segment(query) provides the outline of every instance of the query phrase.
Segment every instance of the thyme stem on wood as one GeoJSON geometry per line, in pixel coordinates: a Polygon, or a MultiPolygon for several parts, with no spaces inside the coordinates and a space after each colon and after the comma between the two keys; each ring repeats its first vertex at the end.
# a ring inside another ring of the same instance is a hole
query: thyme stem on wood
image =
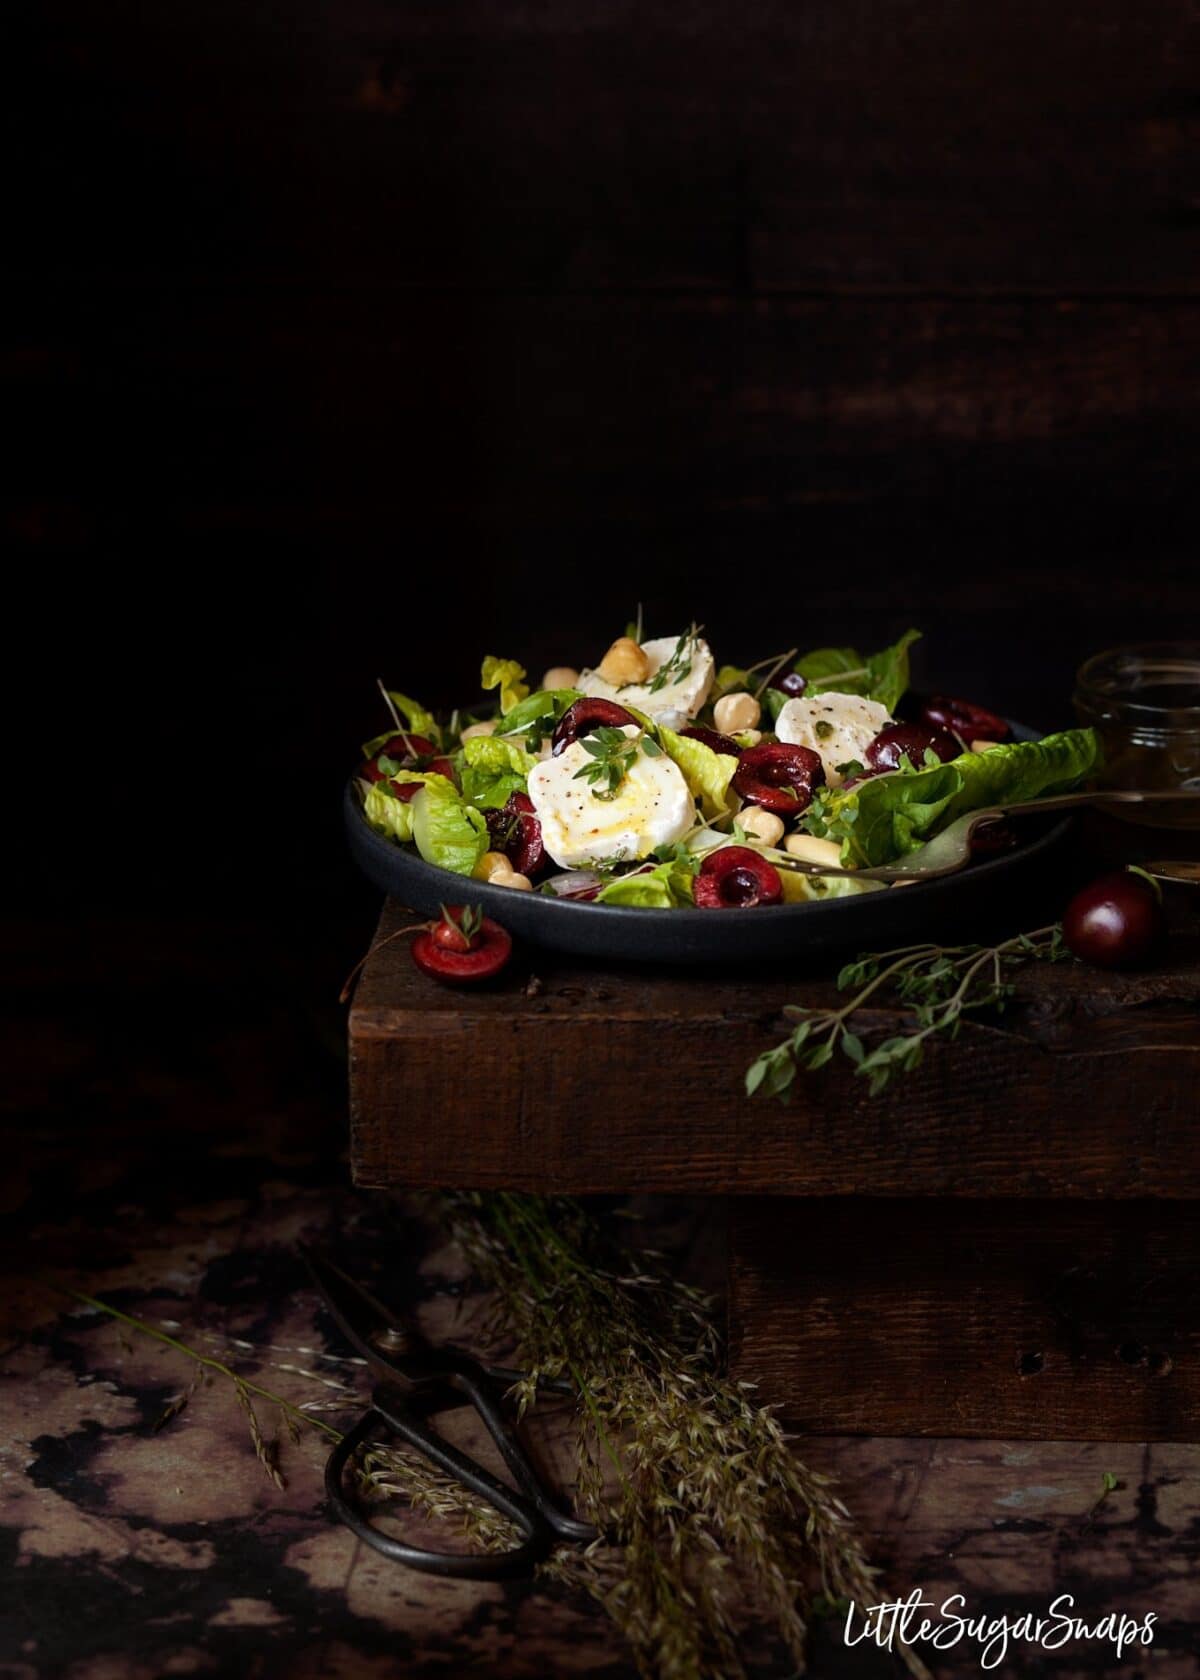
{"type": "Polygon", "coordinates": [[[1058,962],[1069,957],[1059,924],[1052,924],[991,946],[922,944],[860,957],[842,969],[837,982],[839,991],[854,991],[840,1008],[788,1007],[783,1013],[796,1024],[781,1043],[760,1054],[746,1071],[746,1094],[787,1097],[799,1070],[815,1070],[829,1063],[838,1047],[852,1064],[856,1075],[867,1079],[871,1096],[880,1093],[895,1074],[913,1071],[922,1063],[926,1041],[937,1035],[955,1039],[966,1013],[990,1009],[1002,1011],[1015,989],[1008,977],[1031,960],[1058,962]],[[869,1048],[851,1025],[870,999],[890,987],[912,1018],[912,1030],[896,1034],[869,1048]]]}

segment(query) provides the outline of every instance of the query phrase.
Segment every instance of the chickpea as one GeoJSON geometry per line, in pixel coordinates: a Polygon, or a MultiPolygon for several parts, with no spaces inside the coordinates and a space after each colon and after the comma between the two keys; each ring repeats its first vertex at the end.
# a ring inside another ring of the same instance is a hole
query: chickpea
{"type": "Polygon", "coordinates": [[[982,753],[1001,743],[994,740],[984,739],[976,739],[969,744],[973,753],[982,753]]]}
{"type": "Polygon", "coordinates": [[[547,669],[542,678],[542,688],[546,690],[573,689],[578,686],[579,673],[575,668],[564,666],[557,666],[547,669]]]}
{"type": "Polygon", "coordinates": [[[497,720],[487,720],[469,726],[460,732],[460,740],[464,742],[470,739],[493,735],[497,727],[497,720]]]}
{"type": "Polygon", "coordinates": [[[747,749],[757,746],[761,743],[763,737],[761,731],[755,728],[738,731],[736,738],[738,743],[742,748],[747,749]]]}
{"type": "Polygon", "coordinates": [[[737,820],[747,835],[765,845],[773,847],[777,846],[784,833],[785,826],[783,820],[777,815],[758,806],[749,806],[741,812],[737,820]]]}
{"type": "Polygon", "coordinates": [[[511,863],[505,854],[488,850],[479,860],[474,871],[476,878],[498,885],[509,885],[515,875],[511,863]]]}
{"type": "Polygon", "coordinates": [[[643,683],[650,674],[650,662],[641,647],[630,637],[620,637],[611,645],[598,667],[598,674],[614,686],[643,683]]]}
{"type": "Polygon", "coordinates": [[[512,872],[508,877],[498,883],[507,887],[525,891],[532,890],[532,883],[528,877],[518,872],[512,872]]]}
{"type": "Polygon", "coordinates": [[[749,692],[742,691],[724,696],[714,705],[714,720],[716,729],[721,733],[733,735],[743,730],[756,728],[761,718],[761,705],[749,692]]]}
{"type": "Polygon", "coordinates": [[[784,849],[791,855],[801,860],[822,866],[836,868],[840,867],[840,848],[835,842],[806,834],[795,833],[788,836],[784,843],[784,849]]]}

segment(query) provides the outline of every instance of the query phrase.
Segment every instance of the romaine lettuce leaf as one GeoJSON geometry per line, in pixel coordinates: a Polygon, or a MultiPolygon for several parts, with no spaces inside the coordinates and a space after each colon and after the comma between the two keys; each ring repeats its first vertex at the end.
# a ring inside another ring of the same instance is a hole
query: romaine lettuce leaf
{"type": "MultiPolygon", "coordinates": [[[[441,744],[441,730],[432,713],[417,701],[397,691],[388,691],[388,696],[409,731],[427,738],[437,746],[441,744]]],[[[363,745],[364,759],[372,759],[387,742],[396,736],[397,730],[393,727],[363,745]]]]}
{"type": "Polygon", "coordinates": [[[920,631],[909,629],[896,643],[869,656],[864,656],[853,648],[822,648],[805,655],[796,662],[794,669],[806,677],[810,694],[829,690],[865,696],[881,703],[891,714],[909,685],[909,648],[920,636],[920,631]]]}
{"type": "Polygon", "coordinates": [[[463,744],[461,779],[463,796],[468,803],[480,808],[501,808],[513,792],[526,792],[526,777],[537,761],[517,743],[494,736],[469,737],[463,744]]]}
{"type": "Polygon", "coordinates": [[[804,826],[841,842],[843,865],[853,867],[885,864],[914,851],[962,813],[995,804],[1017,803],[1069,789],[1085,779],[1096,766],[1099,754],[1097,738],[1093,730],[1068,730],[1035,741],[996,745],[981,753],[968,752],[945,764],[912,772],[901,771],[867,779],[850,788],[828,791],[811,808],[804,826]]]}
{"type": "Polygon", "coordinates": [[[724,665],[718,669],[713,683],[712,695],[718,698],[726,694],[747,690],[752,691],[754,686],[749,672],[741,668],[730,665],[724,665]]]}
{"type": "Polygon", "coordinates": [[[466,802],[451,784],[439,776],[430,776],[421,790],[411,802],[413,839],[421,856],[428,862],[469,877],[488,846],[488,833],[485,819],[480,811],[466,802]]]}
{"type": "Polygon", "coordinates": [[[481,685],[485,690],[499,687],[501,713],[506,714],[529,694],[528,686],[522,683],[527,671],[516,661],[500,659],[494,656],[486,656],[482,662],[481,685]]]}
{"type": "Polygon", "coordinates": [[[398,798],[392,788],[392,781],[404,783],[438,784],[453,793],[453,785],[441,775],[398,769],[391,778],[368,784],[360,783],[365,789],[363,808],[366,819],[377,831],[401,843],[407,843],[413,839],[413,801],[405,801],[398,798]]]}
{"type": "Polygon", "coordinates": [[[694,902],[692,885],[701,860],[679,851],[647,871],[617,877],[602,889],[595,902],[619,906],[664,909],[692,907],[694,902]]]}
{"type": "Polygon", "coordinates": [[[390,793],[386,781],[368,785],[363,804],[364,815],[370,826],[378,832],[400,843],[410,842],[412,838],[412,805],[400,800],[390,793]]]}
{"type": "Polygon", "coordinates": [[[782,884],[784,903],[794,903],[852,896],[875,889],[883,890],[883,883],[867,880],[860,881],[844,876],[810,876],[794,870],[782,869],[779,872],[782,884]]]}
{"type": "Polygon", "coordinates": [[[727,813],[734,802],[729,790],[732,777],[737,769],[738,760],[730,755],[716,752],[701,741],[680,735],[660,724],[655,731],[664,751],[680,769],[693,796],[699,803],[703,817],[712,821],[727,813]]]}

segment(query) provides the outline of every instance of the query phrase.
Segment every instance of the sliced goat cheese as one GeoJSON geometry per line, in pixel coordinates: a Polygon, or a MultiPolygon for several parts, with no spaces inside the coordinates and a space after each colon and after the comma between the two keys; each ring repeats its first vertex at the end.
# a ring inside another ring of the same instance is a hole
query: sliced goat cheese
{"type": "MultiPolygon", "coordinates": [[[[611,800],[595,798],[593,784],[577,776],[577,772],[595,762],[578,740],[558,755],[536,765],[528,774],[528,792],[541,825],[543,842],[552,859],[563,869],[581,868],[593,863],[642,860],[659,846],[678,842],[696,823],[695,803],[680,769],[664,754],[649,758],[641,748],[611,800]]],[[[636,736],[639,730],[627,725],[625,736],[636,736]]]]}
{"type": "Polygon", "coordinates": [[[885,706],[861,696],[829,691],[820,694],[792,699],[783,704],[774,726],[779,741],[806,747],[816,751],[822,760],[828,784],[833,787],[841,786],[844,779],[837,767],[855,761],[862,762],[866,750],[876,735],[891,721],[885,706]]]}
{"type": "Polygon", "coordinates": [[[714,660],[708,645],[702,638],[691,639],[686,634],[649,640],[640,646],[649,661],[650,670],[646,682],[616,686],[595,671],[583,671],[577,685],[582,693],[611,700],[643,712],[672,730],[681,728],[701,710],[711,689],[714,675],[714,660]],[[657,689],[652,686],[656,675],[664,665],[672,665],[667,678],[657,689]]]}

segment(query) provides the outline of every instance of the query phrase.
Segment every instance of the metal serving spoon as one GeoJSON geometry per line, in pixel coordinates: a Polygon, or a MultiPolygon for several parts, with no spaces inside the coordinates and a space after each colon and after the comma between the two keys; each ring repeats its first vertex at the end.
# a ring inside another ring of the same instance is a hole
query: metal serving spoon
{"type": "MultiPolygon", "coordinates": [[[[928,843],[894,864],[850,870],[813,863],[772,849],[770,860],[776,867],[811,876],[843,877],[889,883],[935,879],[956,873],[972,859],[971,839],[981,827],[1001,820],[1082,808],[1118,805],[1200,801],[1200,790],[1151,791],[1115,789],[1071,793],[1018,803],[986,807],[964,814],[928,843]]],[[[1146,866],[1148,872],[1172,870],[1171,879],[1198,880],[1200,867],[1186,862],[1146,866]]]]}

